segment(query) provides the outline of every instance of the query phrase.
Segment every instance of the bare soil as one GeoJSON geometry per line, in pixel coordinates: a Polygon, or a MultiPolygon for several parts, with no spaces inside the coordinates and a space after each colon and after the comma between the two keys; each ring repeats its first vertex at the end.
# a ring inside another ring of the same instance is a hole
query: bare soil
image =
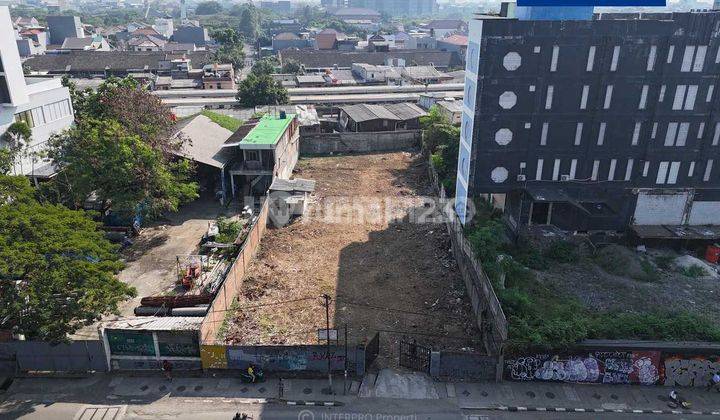
{"type": "Polygon", "coordinates": [[[317,184],[308,213],[288,226],[268,229],[263,238],[257,255],[246,274],[238,310],[231,316],[226,336],[226,342],[240,344],[317,344],[317,329],[325,328],[326,316],[321,294],[329,294],[332,298],[329,310],[331,328],[340,328],[340,342],[347,324],[350,344],[361,342],[380,332],[382,354],[391,355],[396,352],[401,338],[429,345],[434,349],[471,347],[479,342],[479,333],[473,322],[472,312],[450,250],[450,243],[443,223],[412,223],[413,215],[427,212],[420,197],[432,195],[424,161],[419,155],[402,152],[394,153],[301,159],[296,170],[296,177],[316,180],[317,184]],[[381,217],[386,207],[393,207],[394,221],[381,217]]]}

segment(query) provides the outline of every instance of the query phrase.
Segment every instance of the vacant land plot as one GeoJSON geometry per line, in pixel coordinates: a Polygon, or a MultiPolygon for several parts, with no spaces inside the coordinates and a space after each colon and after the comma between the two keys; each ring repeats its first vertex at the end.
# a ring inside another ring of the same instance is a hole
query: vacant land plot
{"type": "Polygon", "coordinates": [[[420,156],[404,152],[382,154],[302,159],[298,165],[296,176],[318,181],[308,215],[283,228],[268,230],[262,240],[259,252],[246,274],[237,310],[228,320],[225,339],[231,343],[254,344],[288,344],[317,343],[317,328],[325,328],[325,309],[320,295],[331,295],[330,324],[341,329],[347,324],[351,343],[358,343],[380,331],[382,354],[394,355],[401,337],[429,344],[435,349],[471,347],[479,341],[479,334],[474,326],[469,305],[451,253],[449,240],[443,223],[412,223],[410,215],[427,212],[420,197],[432,194],[423,160],[420,156]],[[386,220],[387,208],[392,208],[392,216],[397,220],[386,220]]]}

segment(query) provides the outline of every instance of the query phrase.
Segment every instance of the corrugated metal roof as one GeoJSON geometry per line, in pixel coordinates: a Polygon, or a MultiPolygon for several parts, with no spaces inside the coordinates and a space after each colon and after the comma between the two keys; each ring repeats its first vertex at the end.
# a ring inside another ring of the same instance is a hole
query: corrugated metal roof
{"type": "Polygon", "coordinates": [[[426,115],[426,112],[416,105],[411,103],[399,103],[395,104],[388,104],[384,107],[390,112],[397,116],[398,119],[403,120],[409,120],[420,117],[426,115]]]}
{"type": "Polygon", "coordinates": [[[201,324],[203,319],[202,317],[131,317],[105,322],[100,325],[104,329],[138,330],[161,331],[178,331],[182,330],[186,331],[199,330],[201,324]]]}
{"type": "Polygon", "coordinates": [[[370,121],[379,119],[392,120],[399,120],[399,118],[394,114],[381,105],[369,104],[359,104],[342,107],[341,108],[350,118],[356,122],[370,121]]]}
{"type": "Polygon", "coordinates": [[[285,191],[289,192],[294,191],[310,192],[314,191],[315,187],[316,181],[312,180],[297,178],[293,180],[289,180],[277,178],[272,183],[269,190],[280,191],[285,191]]]}

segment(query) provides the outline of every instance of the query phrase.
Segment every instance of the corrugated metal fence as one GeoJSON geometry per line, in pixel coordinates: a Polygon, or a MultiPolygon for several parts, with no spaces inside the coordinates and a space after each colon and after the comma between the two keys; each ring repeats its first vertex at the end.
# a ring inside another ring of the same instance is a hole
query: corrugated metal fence
{"type": "Polygon", "coordinates": [[[75,372],[98,371],[107,371],[107,363],[103,343],[99,340],[85,340],[66,343],[54,344],[38,341],[17,341],[0,343],[0,372],[12,373],[31,371],[75,372]]]}

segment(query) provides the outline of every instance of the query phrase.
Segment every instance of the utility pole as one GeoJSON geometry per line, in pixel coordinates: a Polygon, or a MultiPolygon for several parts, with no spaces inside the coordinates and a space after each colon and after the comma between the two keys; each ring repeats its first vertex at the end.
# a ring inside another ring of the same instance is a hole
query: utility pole
{"type": "Polygon", "coordinates": [[[328,387],[328,393],[332,395],[332,378],[331,369],[330,346],[330,337],[329,310],[329,306],[331,298],[328,294],[323,294],[325,308],[326,314],[326,355],[327,361],[328,387]]]}

